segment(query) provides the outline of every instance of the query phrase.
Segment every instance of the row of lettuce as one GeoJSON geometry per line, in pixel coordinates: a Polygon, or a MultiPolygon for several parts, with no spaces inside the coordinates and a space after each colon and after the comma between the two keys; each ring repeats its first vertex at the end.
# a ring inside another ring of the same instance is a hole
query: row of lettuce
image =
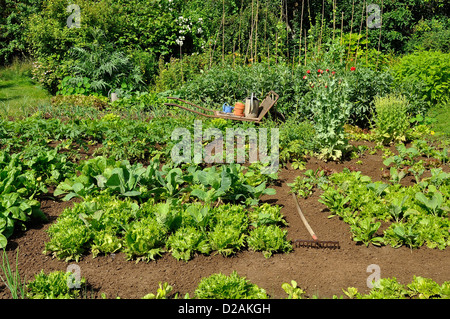
{"type": "MultiPolygon", "coordinates": [[[[221,273],[214,273],[201,279],[192,295],[174,291],[174,287],[168,283],[160,283],[155,293],[148,293],[140,298],[147,299],[192,299],[265,299],[272,298],[265,289],[252,282],[244,276],[239,275],[235,270],[228,275],[221,273]]],[[[332,299],[343,299],[345,296],[351,299],[450,299],[450,282],[446,281],[440,285],[431,279],[419,276],[414,276],[409,284],[401,284],[395,277],[378,279],[367,293],[360,293],[356,287],[348,287],[346,290],[342,289],[344,295],[332,295],[332,299]]],[[[67,299],[84,298],[89,296],[88,283],[84,277],[76,278],[70,272],[56,271],[47,274],[42,271],[31,280],[22,291],[22,297],[34,299],[67,299]]],[[[285,299],[317,299],[318,295],[310,295],[298,285],[294,279],[290,283],[284,282],[281,286],[286,294],[285,299]]],[[[107,298],[106,293],[101,293],[101,298],[107,298]]]]}

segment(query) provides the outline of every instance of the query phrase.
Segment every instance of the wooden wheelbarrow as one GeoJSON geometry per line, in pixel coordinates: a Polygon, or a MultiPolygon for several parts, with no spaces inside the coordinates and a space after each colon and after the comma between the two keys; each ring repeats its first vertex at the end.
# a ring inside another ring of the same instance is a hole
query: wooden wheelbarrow
{"type": "Polygon", "coordinates": [[[178,104],[174,103],[165,103],[165,105],[170,106],[175,106],[180,108],[206,117],[227,119],[243,121],[247,121],[259,123],[267,113],[271,110],[278,116],[284,118],[281,114],[276,111],[276,107],[274,107],[279,97],[277,93],[270,91],[266,96],[259,106],[259,112],[258,117],[254,118],[247,117],[243,116],[238,116],[232,113],[227,113],[220,111],[208,109],[194,104],[176,97],[166,97],[169,99],[177,100],[195,107],[201,109],[207,113],[200,112],[178,104]]]}

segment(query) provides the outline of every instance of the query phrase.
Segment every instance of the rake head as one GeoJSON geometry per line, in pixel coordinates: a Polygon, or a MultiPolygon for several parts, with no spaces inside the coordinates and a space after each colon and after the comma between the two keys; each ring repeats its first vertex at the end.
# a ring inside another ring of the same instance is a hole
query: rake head
{"type": "Polygon", "coordinates": [[[293,241],[294,246],[299,247],[321,248],[337,249],[341,248],[339,242],[335,241],[329,241],[313,240],[309,240],[297,239],[293,241]]]}

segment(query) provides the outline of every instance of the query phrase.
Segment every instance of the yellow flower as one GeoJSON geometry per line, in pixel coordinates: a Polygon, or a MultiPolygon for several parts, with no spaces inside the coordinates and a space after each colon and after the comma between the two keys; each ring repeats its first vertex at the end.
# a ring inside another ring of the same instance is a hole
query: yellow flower
{"type": "Polygon", "coordinates": [[[430,131],[430,134],[433,135],[436,133],[434,131],[430,131]]]}

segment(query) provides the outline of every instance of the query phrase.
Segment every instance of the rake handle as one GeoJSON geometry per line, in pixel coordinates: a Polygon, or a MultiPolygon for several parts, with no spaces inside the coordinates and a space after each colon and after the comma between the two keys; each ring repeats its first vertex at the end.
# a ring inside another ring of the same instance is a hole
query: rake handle
{"type": "Polygon", "coordinates": [[[295,193],[292,193],[295,204],[296,204],[297,210],[299,214],[301,219],[308,231],[312,237],[315,242],[316,240],[317,242],[318,238],[315,234],[302,212],[300,207],[296,196],[295,193]]]}

